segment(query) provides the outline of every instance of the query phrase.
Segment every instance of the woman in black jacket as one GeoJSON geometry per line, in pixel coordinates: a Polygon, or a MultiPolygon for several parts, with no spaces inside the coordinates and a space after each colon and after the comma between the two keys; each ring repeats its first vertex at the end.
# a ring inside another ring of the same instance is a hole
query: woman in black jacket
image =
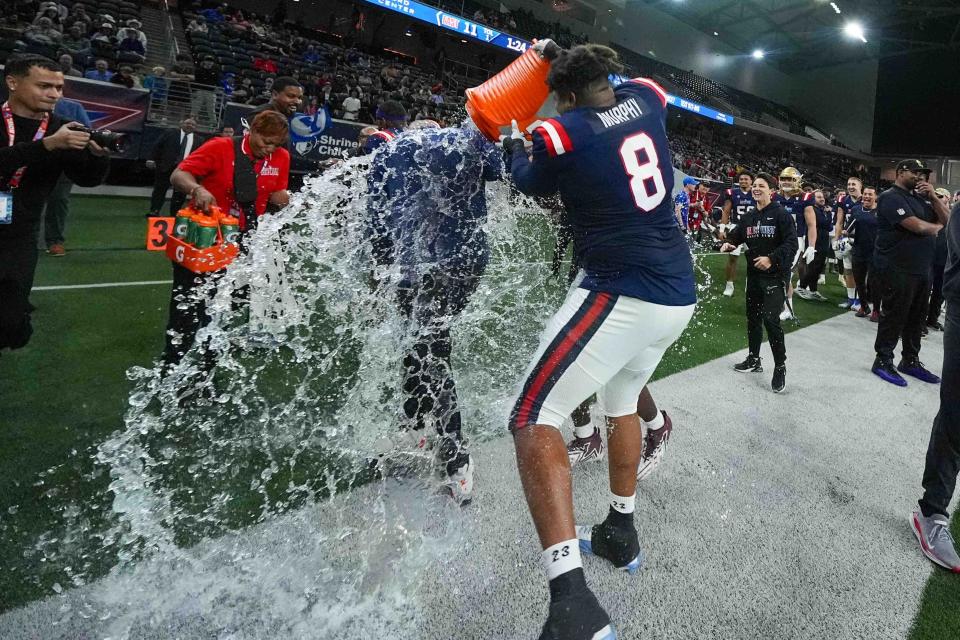
{"type": "Polygon", "coordinates": [[[742,372],[763,372],[759,352],[765,326],[775,362],[772,386],[774,392],[779,393],[785,389],[786,355],[783,329],[780,324],[780,313],[784,305],[786,292],[785,287],[791,271],[792,261],[798,249],[795,218],[779,204],[771,201],[775,179],[767,173],[759,173],[754,180],[752,190],[757,207],[746,214],[735,229],[727,234],[727,240],[721,248],[721,252],[731,252],[740,244],[746,244],[748,263],[746,302],[749,354],[745,361],[736,365],[735,370],[742,372]]]}

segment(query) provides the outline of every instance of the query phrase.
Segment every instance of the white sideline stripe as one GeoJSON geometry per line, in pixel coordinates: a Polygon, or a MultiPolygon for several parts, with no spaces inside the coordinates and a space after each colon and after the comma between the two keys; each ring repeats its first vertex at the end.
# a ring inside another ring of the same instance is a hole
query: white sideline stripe
{"type": "Polygon", "coordinates": [[[82,289],[103,288],[118,287],[141,286],[169,284],[171,280],[164,280],[160,281],[145,281],[96,283],[75,285],[59,285],[39,286],[33,287],[32,291],[43,291],[66,290],[82,289]]]}

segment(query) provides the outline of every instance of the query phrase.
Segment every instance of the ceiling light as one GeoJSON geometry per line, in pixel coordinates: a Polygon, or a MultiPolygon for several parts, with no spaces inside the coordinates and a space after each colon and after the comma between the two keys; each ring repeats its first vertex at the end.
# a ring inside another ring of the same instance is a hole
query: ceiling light
{"type": "Polygon", "coordinates": [[[713,33],[714,36],[719,36],[719,33],[715,31],[713,33]]]}
{"type": "Polygon", "coordinates": [[[831,2],[830,5],[834,10],[836,14],[840,14],[841,10],[835,2],[831,2]]]}
{"type": "Polygon", "coordinates": [[[757,60],[762,59],[765,57],[765,52],[761,49],[757,49],[752,52],[752,57],[757,60]]]}
{"type": "Polygon", "coordinates": [[[855,21],[850,21],[844,27],[844,33],[849,37],[853,39],[858,39],[865,44],[867,41],[865,34],[863,25],[855,21]]]}

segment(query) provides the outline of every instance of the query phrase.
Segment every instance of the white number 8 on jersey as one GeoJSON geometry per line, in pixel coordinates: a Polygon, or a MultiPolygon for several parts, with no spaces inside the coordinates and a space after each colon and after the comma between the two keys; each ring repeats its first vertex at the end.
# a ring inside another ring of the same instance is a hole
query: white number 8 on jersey
{"type": "Polygon", "coordinates": [[[646,212],[653,210],[661,203],[666,195],[666,190],[662,174],[659,165],[659,159],[652,139],[645,133],[638,133],[624,139],[619,151],[627,174],[631,176],[630,187],[637,207],[646,212]],[[642,149],[647,157],[647,162],[640,164],[639,153],[642,149]],[[647,180],[652,180],[654,188],[653,194],[647,192],[647,180]]]}

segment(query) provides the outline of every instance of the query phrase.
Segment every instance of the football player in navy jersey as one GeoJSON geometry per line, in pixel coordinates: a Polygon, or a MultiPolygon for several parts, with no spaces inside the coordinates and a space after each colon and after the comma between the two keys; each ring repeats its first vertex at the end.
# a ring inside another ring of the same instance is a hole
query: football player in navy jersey
{"type": "Polygon", "coordinates": [[[377,124],[381,128],[369,136],[363,146],[363,154],[370,154],[382,145],[394,139],[406,128],[408,115],[402,104],[391,99],[381,104],[376,111],[377,124]]]}
{"type": "MultiPolygon", "coordinates": [[[[851,177],[847,179],[846,193],[839,195],[837,199],[836,221],[835,225],[837,241],[843,235],[852,219],[852,210],[861,203],[863,187],[862,181],[856,177],[851,177]]],[[[842,259],[844,283],[847,291],[847,299],[838,305],[842,308],[847,308],[855,311],[859,309],[859,301],[856,294],[856,281],[853,274],[852,256],[848,255],[842,259]]]]}
{"type": "Polygon", "coordinates": [[[877,195],[875,187],[865,186],[862,191],[862,201],[851,209],[849,222],[846,226],[845,237],[854,244],[849,251],[857,292],[856,296],[860,302],[860,309],[856,312],[857,317],[869,317],[874,322],[879,322],[879,301],[880,287],[872,280],[871,269],[878,227],[876,208],[877,195]]]}
{"type": "MultiPolygon", "coordinates": [[[[724,200],[720,228],[720,240],[724,240],[727,232],[733,229],[741,217],[751,210],[755,208],[756,204],[751,191],[754,176],[748,171],[742,170],[738,176],[738,186],[726,190],[723,195],[724,200]]],[[[726,275],[726,283],[723,295],[729,297],[733,296],[737,265],[740,254],[740,250],[736,250],[729,256],[725,271],[726,275]]]]}
{"type": "Polygon", "coordinates": [[[797,289],[798,295],[806,300],[821,301],[828,300],[818,290],[819,279],[824,270],[828,250],[830,246],[830,233],[833,223],[833,217],[826,207],[826,200],[823,192],[818,190],[813,192],[814,200],[813,206],[806,206],[804,210],[805,223],[808,229],[808,246],[804,253],[806,265],[804,276],[797,289]]]}
{"type": "MultiPolygon", "coordinates": [[[[786,211],[794,216],[798,243],[798,248],[793,260],[791,272],[794,268],[801,278],[804,272],[805,262],[800,260],[807,250],[806,238],[807,234],[806,209],[811,207],[811,214],[814,203],[814,197],[812,193],[804,193],[801,188],[802,182],[802,175],[795,167],[787,167],[781,173],[779,178],[780,190],[775,199],[786,211]]],[[[786,303],[780,316],[780,320],[794,319],[792,300],[794,291],[792,275],[789,275],[787,281],[786,303]]],[[[812,262],[812,255],[808,253],[809,258],[812,262]]]]}
{"type": "Polygon", "coordinates": [[[692,316],[696,301],[692,256],[675,219],[672,199],[673,175],[666,133],[666,94],[655,82],[640,77],[613,88],[607,77],[622,70],[614,50],[590,43],[558,54],[546,78],[561,116],[546,120],[533,131],[532,159],[526,156],[518,132],[504,143],[511,153],[511,173],[516,186],[527,195],[544,196],[559,192],[566,209],[582,271],[578,282],[546,329],[510,416],[523,488],[543,548],[542,561],[549,580],[551,603],[540,640],[602,640],[616,637],[608,616],[586,584],[580,558],[581,550],[608,559],[616,568],[636,572],[642,554],[633,520],[637,472],[644,444],[637,409],[638,396],[669,346],[680,336],[692,316]],[[559,429],[572,410],[594,393],[607,419],[611,493],[607,518],[594,527],[575,527],[569,458],[559,429]]]}

